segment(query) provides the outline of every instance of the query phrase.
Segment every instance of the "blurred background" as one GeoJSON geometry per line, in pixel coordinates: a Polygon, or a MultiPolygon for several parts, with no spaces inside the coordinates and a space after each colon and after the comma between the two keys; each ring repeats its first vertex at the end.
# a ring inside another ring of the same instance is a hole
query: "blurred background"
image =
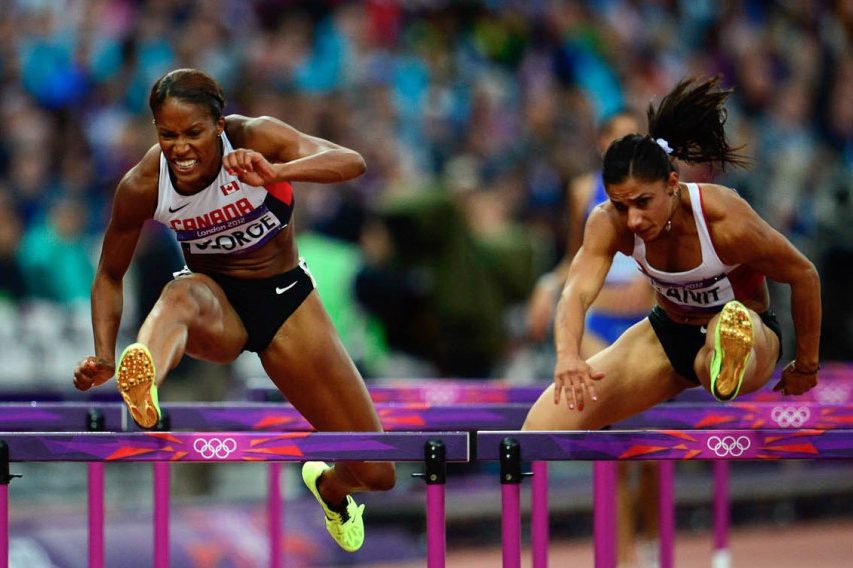
{"type": "MultiPolygon", "coordinates": [[[[320,295],[365,378],[501,378],[516,383],[549,382],[554,359],[551,337],[531,337],[525,318],[526,303],[538,277],[557,265],[566,247],[569,182],[599,165],[596,128],[615,112],[626,109],[642,112],[685,76],[721,73],[734,92],[728,103],[728,134],[755,161],[750,169],[724,172],[682,167],[682,178],[734,186],[768,222],[787,236],[815,263],[822,276],[824,312],[822,359],[844,362],[853,358],[853,175],[853,3],[849,0],[586,0],[371,0],[367,1],[205,0],[0,0],[0,381],[0,398],[75,398],[70,377],[76,361],[93,352],[88,293],[116,183],[156,140],[147,103],[149,88],[162,73],[178,67],[197,67],[213,75],[226,90],[226,113],[275,116],[308,133],[324,137],[360,152],[369,166],[365,176],[340,185],[297,184],[295,220],[300,250],[318,281],[320,295]]],[[[171,235],[154,224],[146,228],[127,282],[122,344],[130,340],[165,282],[184,264],[171,235]]],[[[164,400],[232,398],[266,380],[254,354],[224,368],[185,360],[162,391],[164,400]]],[[[783,324],[789,355],[793,349],[787,287],[772,286],[774,308],[783,324]]],[[[191,474],[188,492],[202,492],[191,474]]]]}

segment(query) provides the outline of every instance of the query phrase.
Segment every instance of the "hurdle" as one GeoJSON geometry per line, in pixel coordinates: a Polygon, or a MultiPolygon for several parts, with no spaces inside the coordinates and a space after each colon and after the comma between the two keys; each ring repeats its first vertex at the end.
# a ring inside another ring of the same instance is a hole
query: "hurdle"
{"type": "MultiPolygon", "coordinates": [[[[427,563],[430,568],[442,568],[445,563],[444,477],[442,471],[446,462],[469,462],[469,432],[416,432],[354,433],[298,432],[254,433],[228,431],[214,432],[179,432],[163,431],[118,433],[106,432],[5,432],[0,435],[0,492],[0,567],[8,566],[8,484],[11,477],[8,473],[10,462],[152,462],[166,466],[169,461],[210,463],[244,461],[256,462],[261,461],[273,462],[321,460],[423,462],[427,464],[425,475],[427,483],[427,563]]],[[[168,538],[154,554],[154,568],[168,567],[168,538]]],[[[89,567],[102,568],[104,564],[103,553],[90,547],[89,567]]],[[[271,565],[279,566],[280,558],[271,558],[271,565]]],[[[168,501],[160,505],[168,508],[168,501]]]]}
{"type": "MultiPolygon", "coordinates": [[[[212,430],[308,432],[313,428],[291,404],[242,402],[238,403],[190,403],[161,405],[169,430],[208,431],[212,430]]],[[[385,430],[431,432],[470,430],[472,425],[496,430],[520,428],[528,409],[526,404],[476,404],[457,406],[435,405],[420,403],[389,404],[379,403],[375,405],[385,430]]],[[[100,403],[93,405],[82,403],[33,402],[29,403],[0,403],[0,431],[77,431],[84,422],[92,429],[92,424],[100,424],[94,430],[104,430],[106,424],[126,430],[144,432],[129,417],[123,403],[100,403]]],[[[155,525],[154,543],[156,552],[162,553],[168,547],[169,499],[170,476],[168,462],[152,463],[155,525]]],[[[280,490],[282,474],[280,462],[268,462],[267,514],[271,564],[277,566],[275,559],[281,558],[282,500],[280,490]]],[[[88,463],[90,550],[103,550],[103,462],[88,463]]],[[[444,485],[444,477],[437,465],[431,465],[437,458],[436,450],[432,450],[430,456],[426,457],[427,470],[424,480],[427,485],[428,498],[435,495],[434,485],[444,485]]]]}
{"type": "MultiPolygon", "coordinates": [[[[576,460],[605,461],[632,460],[659,460],[672,465],[675,460],[720,460],[847,459],[853,457],[853,429],[767,429],[670,430],[627,430],[552,432],[478,432],[477,437],[478,459],[501,462],[503,547],[504,568],[520,568],[520,513],[517,503],[521,475],[508,480],[506,472],[520,470],[520,460],[551,461],[576,460]]],[[[673,568],[672,535],[661,531],[661,568],[673,568]]],[[[610,555],[603,558],[596,557],[596,568],[610,568],[614,559],[610,555]]]]}
{"type": "MultiPolygon", "coordinates": [[[[616,429],[749,429],[773,428],[828,429],[846,428],[853,423],[853,404],[822,404],[814,402],[797,403],[780,397],[779,402],[755,402],[737,401],[723,405],[717,402],[674,402],[664,403],[614,425],[616,429]]],[[[607,461],[596,461],[593,465],[594,516],[596,557],[602,559],[604,567],[615,563],[616,483],[615,463],[607,461]]],[[[729,515],[728,489],[729,483],[729,467],[726,461],[714,460],[712,468],[713,481],[712,504],[713,542],[713,567],[726,568],[730,565],[730,554],[728,549],[729,515]]],[[[533,469],[531,523],[533,568],[544,568],[547,564],[548,518],[547,503],[548,482],[541,479],[547,477],[547,462],[533,461],[533,469]]],[[[674,463],[663,460],[660,464],[660,536],[661,557],[672,554],[671,545],[674,534],[674,463]]]]}

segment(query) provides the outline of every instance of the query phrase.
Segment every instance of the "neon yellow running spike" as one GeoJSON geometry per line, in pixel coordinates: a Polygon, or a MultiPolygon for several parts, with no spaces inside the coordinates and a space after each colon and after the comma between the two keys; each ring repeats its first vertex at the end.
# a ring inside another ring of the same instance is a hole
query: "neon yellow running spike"
{"type": "Polygon", "coordinates": [[[119,391],[135,422],[144,428],[152,428],[156,426],[161,416],[161,411],[159,405],[154,362],[150,352],[146,346],[140,343],[133,343],[124,350],[118,362],[117,379],[119,391]]]}
{"type": "Polygon", "coordinates": [[[710,365],[711,394],[719,401],[730,401],[736,398],[742,385],[744,375],[751,357],[754,340],[752,321],[748,309],[738,301],[729,301],[723,308],[714,331],[714,351],[710,365]]]}
{"type": "Polygon", "coordinates": [[[327,531],[342,549],[349,552],[354,552],[360,549],[364,542],[364,530],[363,517],[364,505],[357,505],[353,498],[347,494],[346,501],[346,515],[331,510],[320,496],[317,483],[321,475],[332,467],[323,462],[315,461],[313,462],[305,462],[302,468],[302,476],[305,484],[320,504],[324,512],[327,531]]]}

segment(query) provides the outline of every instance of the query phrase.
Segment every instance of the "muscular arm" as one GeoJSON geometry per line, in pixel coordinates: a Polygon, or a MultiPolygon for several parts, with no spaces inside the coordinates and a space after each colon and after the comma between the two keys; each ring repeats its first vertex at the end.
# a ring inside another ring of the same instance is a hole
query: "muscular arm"
{"type": "Polygon", "coordinates": [[[587,208],[593,191],[596,178],[592,172],[578,177],[570,182],[566,196],[567,206],[568,231],[565,254],[558,264],[550,271],[539,278],[528,301],[527,314],[527,323],[531,338],[538,341],[544,338],[554,310],[556,298],[566,281],[572,260],[581,245],[587,208]]]}
{"type": "Polygon", "coordinates": [[[324,139],[305,134],[277,119],[269,117],[249,118],[232,114],[226,121],[226,129],[236,148],[241,147],[224,159],[225,167],[236,170],[245,169],[257,172],[265,183],[273,181],[299,181],[321,183],[331,183],[349,180],[362,174],[366,169],[365,162],[359,153],[324,139]],[[262,164],[251,151],[261,154],[268,164],[262,164]]]}
{"type": "Polygon", "coordinates": [[[719,255],[724,262],[731,264],[738,263],[748,265],[775,281],[789,285],[791,289],[791,310],[796,333],[796,365],[802,369],[814,369],[818,366],[820,331],[822,313],[819,276],[812,262],[791,244],[789,240],[758,216],[744,200],[733,194],[721,193],[725,213],[720,223],[714,223],[713,232],[719,255]]]}
{"type": "Polygon", "coordinates": [[[152,217],[156,206],[157,192],[157,160],[160,152],[154,149],[148,152],[141,162],[126,174],[119,184],[115,196],[111,217],[105,232],[100,258],[92,288],[92,318],[96,356],[111,363],[115,357],[116,339],[122,313],[123,299],[123,279],[132,258],[144,221],[152,217]]]}
{"type": "Polygon", "coordinates": [[[586,394],[595,401],[597,397],[591,380],[601,380],[605,374],[594,370],[580,357],[580,345],[583,334],[585,314],[601,289],[617,248],[618,232],[609,214],[603,208],[597,208],[589,217],[584,233],[583,243],[572,261],[567,279],[559,301],[554,325],[557,360],[554,372],[554,403],[558,404],[563,393],[569,408],[583,411],[586,394]]]}
{"type": "Polygon", "coordinates": [[[579,354],[580,343],[583,333],[585,314],[599,293],[616,252],[616,232],[607,214],[600,210],[596,210],[589,216],[584,233],[583,242],[572,260],[557,308],[555,320],[555,345],[558,358],[565,356],[575,356],[579,354]]]}

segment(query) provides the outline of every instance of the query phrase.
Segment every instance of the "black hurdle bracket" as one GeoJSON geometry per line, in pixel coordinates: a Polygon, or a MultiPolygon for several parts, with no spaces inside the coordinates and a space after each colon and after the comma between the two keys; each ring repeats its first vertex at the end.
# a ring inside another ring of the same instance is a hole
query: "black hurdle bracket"
{"type": "Polygon", "coordinates": [[[501,484],[521,484],[523,477],[533,476],[532,472],[522,473],[521,446],[515,438],[507,437],[502,440],[500,446],[500,480],[501,484]]]}
{"type": "Polygon", "coordinates": [[[86,430],[92,432],[100,432],[105,430],[105,418],[103,412],[95,407],[88,410],[86,417],[86,430]]]}
{"type": "Polygon", "coordinates": [[[10,474],[10,458],[8,445],[4,441],[0,440],[0,485],[9,485],[12,479],[23,477],[18,474],[10,474]]]}
{"type": "Polygon", "coordinates": [[[427,441],[425,445],[425,473],[412,473],[412,477],[423,478],[427,485],[442,484],[446,484],[446,448],[442,440],[437,439],[427,441]]]}

